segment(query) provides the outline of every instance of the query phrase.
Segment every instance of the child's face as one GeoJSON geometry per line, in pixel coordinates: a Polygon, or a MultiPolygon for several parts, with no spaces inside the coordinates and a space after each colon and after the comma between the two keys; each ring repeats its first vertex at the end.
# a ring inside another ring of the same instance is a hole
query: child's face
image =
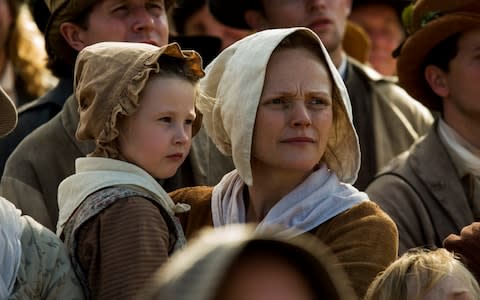
{"type": "Polygon", "coordinates": [[[446,277],[433,287],[423,299],[424,300],[473,300],[475,299],[473,295],[468,287],[466,282],[461,275],[455,274],[446,277]]]}
{"type": "Polygon", "coordinates": [[[186,80],[174,77],[151,77],[140,96],[139,107],[135,113],[123,121],[119,127],[120,132],[119,141],[120,152],[126,160],[144,169],[155,178],[162,179],[173,176],[188,154],[191,145],[192,125],[195,118],[194,100],[195,94],[194,86],[186,80]]]}

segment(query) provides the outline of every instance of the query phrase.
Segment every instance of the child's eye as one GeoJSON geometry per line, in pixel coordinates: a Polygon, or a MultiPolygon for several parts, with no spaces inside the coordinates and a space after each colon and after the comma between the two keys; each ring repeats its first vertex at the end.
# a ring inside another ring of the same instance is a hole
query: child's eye
{"type": "Polygon", "coordinates": [[[185,124],[190,125],[192,125],[194,121],[193,119],[189,119],[185,121],[185,124]]]}
{"type": "Polygon", "coordinates": [[[128,10],[128,7],[125,5],[119,5],[121,6],[117,6],[112,9],[112,12],[115,13],[124,12],[128,10]]]}
{"type": "Polygon", "coordinates": [[[171,117],[162,117],[158,119],[160,120],[158,121],[167,122],[165,123],[169,123],[173,120],[172,119],[171,117]]]}

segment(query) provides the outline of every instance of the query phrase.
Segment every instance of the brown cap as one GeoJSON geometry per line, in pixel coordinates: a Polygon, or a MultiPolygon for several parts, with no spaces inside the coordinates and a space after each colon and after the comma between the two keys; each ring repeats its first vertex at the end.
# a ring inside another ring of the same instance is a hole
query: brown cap
{"type": "Polygon", "coordinates": [[[399,83],[410,95],[431,109],[436,110],[441,110],[442,104],[439,97],[432,91],[424,76],[424,61],[432,49],[447,38],[455,34],[480,27],[480,0],[418,0],[409,13],[403,16],[409,24],[404,24],[409,35],[401,47],[397,61],[397,71],[399,79],[399,83]]]}

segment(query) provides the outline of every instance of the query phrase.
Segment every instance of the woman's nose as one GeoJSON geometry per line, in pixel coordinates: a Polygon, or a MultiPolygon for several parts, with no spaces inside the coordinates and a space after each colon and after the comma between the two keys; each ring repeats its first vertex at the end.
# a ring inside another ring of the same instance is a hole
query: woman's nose
{"type": "Polygon", "coordinates": [[[310,113],[308,109],[305,105],[304,103],[298,103],[292,108],[291,115],[291,125],[292,127],[305,126],[310,126],[311,124],[311,117],[310,113]]]}

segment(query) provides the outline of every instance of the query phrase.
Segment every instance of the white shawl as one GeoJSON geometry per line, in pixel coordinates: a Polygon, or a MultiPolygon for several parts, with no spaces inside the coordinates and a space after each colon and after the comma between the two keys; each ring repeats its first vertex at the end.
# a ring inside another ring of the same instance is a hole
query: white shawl
{"type": "MultiPolygon", "coordinates": [[[[340,182],[334,172],[330,171],[324,163],[320,168],[314,172],[298,186],[274,205],[257,227],[258,232],[272,227],[283,228],[278,231],[280,235],[291,237],[311,230],[323,223],[363,201],[368,201],[368,196],[364,193],[359,191],[351,185],[340,182]]],[[[246,212],[243,197],[243,191],[245,184],[236,169],[224,176],[220,183],[214,187],[212,194],[212,215],[214,226],[218,227],[228,224],[246,222],[246,212]]]]}

